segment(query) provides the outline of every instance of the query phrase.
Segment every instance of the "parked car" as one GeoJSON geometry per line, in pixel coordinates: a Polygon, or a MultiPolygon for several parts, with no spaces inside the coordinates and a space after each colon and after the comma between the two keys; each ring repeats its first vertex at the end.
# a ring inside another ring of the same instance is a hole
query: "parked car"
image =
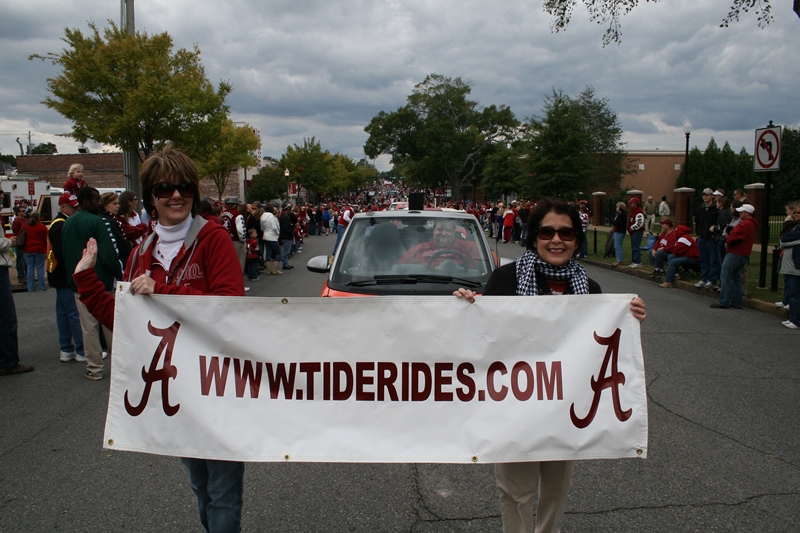
{"type": "Polygon", "coordinates": [[[316,256],[306,264],[309,271],[329,274],[322,292],[322,297],[337,297],[381,295],[449,295],[459,287],[465,287],[481,293],[491,273],[500,263],[499,257],[490,248],[488,242],[475,217],[470,214],[453,211],[418,211],[397,210],[357,214],[346,230],[335,256],[316,256]]]}

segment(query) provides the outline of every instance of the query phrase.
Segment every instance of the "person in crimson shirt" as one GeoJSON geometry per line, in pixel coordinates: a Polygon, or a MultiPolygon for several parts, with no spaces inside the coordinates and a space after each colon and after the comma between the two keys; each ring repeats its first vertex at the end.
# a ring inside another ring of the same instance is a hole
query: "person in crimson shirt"
{"type": "Polygon", "coordinates": [[[740,273],[749,260],[756,234],[758,224],[753,216],[755,208],[750,204],[744,204],[736,209],[740,218],[739,224],[734,227],[726,239],[726,254],[722,265],[720,295],[717,303],[711,304],[711,308],[717,308],[722,309],[732,307],[739,309],[743,306],[743,299],[744,291],[740,273]]]}
{"type": "MultiPolygon", "coordinates": [[[[198,174],[194,163],[182,152],[168,147],[148,158],[143,164],[140,172],[145,206],[157,219],[156,231],[132,251],[122,279],[131,282],[130,290],[136,297],[155,294],[244,296],[244,285],[236,252],[225,229],[198,216],[200,203],[198,174]]],[[[210,460],[199,458],[181,458],[189,473],[190,484],[197,498],[201,523],[207,531],[240,532],[244,466],[243,462],[210,460]]],[[[94,265],[97,258],[97,242],[90,238],[81,259],[76,265],[73,277],[82,301],[93,315],[106,327],[113,328],[115,300],[96,275],[94,265]]]]}
{"type": "Polygon", "coordinates": [[[464,268],[471,268],[475,262],[480,260],[480,254],[475,242],[456,237],[456,221],[447,219],[445,220],[438,220],[434,223],[433,240],[416,245],[409,250],[398,260],[396,264],[422,264],[427,265],[431,268],[437,267],[447,260],[454,260],[464,268]]]}
{"type": "Polygon", "coordinates": [[[27,288],[29,292],[35,292],[36,288],[36,282],[34,278],[38,279],[40,292],[46,290],[44,265],[47,246],[47,241],[48,227],[40,221],[39,211],[32,211],[29,216],[25,228],[26,237],[23,251],[25,255],[25,260],[27,268],[27,288]]]}
{"type": "Polygon", "coordinates": [[[691,230],[688,226],[680,225],[674,231],[675,235],[673,248],[668,260],[668,266],[664,282],[659,286],[663,288],[668,288],[673,287],[673,283],[679,267],[697,268],[700,264],[700,256],[697,242],[690,236],[691,230]]]}
{"type": "Polygon", "coordinates": [[[669,256],[672,252],[677,234],[673,230],[673,222],[667,218],[663,218],[661,222],[662,227],[662,231],[654,244],[648,257],[649,264],[654,267],[653,277],[665,275],[663,268],[664,263],[668,260],[669,256]]]}
{"type": "Polygon", "coordinates": [[[346,205],[342,209],[338,218],[337,225],[337,236],[332,255],[335,255],[344,232],[355,215],[354,209],[350,205],[346,205]]]}
{"type": "MultiPolygon", "coordinates": [[[[27,221],[27,202],[24,207],[21,202],[15,209],[16,216],[13,219],[11,223],[11,229],[14,236],[18,239],[21,232],[27,221]]],[[[27,268],[24,255],[24,247],[17,242],[14,246],[15,249],[17,274],[19,283],[26,282],[27,268]]]]}
{"type": "Polygon", "coordinates": [[[73,164],[69,167],[68,178],[63,185],[64,192],[67,192],[76,196],[80,190],[89,184],[84,179],[84,167],[80,164],[73,164]]]}

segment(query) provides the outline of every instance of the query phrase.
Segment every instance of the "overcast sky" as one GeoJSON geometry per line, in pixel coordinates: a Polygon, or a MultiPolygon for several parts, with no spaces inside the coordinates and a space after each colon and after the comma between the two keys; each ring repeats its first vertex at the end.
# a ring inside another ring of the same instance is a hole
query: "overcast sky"
{"type": "MultiPolygon", "coordinates": [[[[797,128],[800,123],[800,60],[800,19],[792,13],[790,0],[773,0],[774,23],[762,30],[751,12],[727,29],[718,27],[733,0],[664,0],[658,3],[643,3],[622,19],[622,44],[602,47],[603,26],[590,22],[582,4],[577,7],[566,32],[550,33],[551,17],[542,10],[542,0],[521,1],[425,0],[288,0],[258,1],[136,0],[136,28],[151,34],[169,31],[177,47],[199,46],[208,77],[214,85],[225,79],[234,85],[228,101],[234,121],[248,121],[262,130],[263,154],[280,158],[287,146],[315,136],[324,149],[361,159],[366,138],[364,128],[378,111],[393,111],[405,104],[408,93],[431,72],[461,78],[472,84],[472,98],[482,105],[505,104],[522,120],[541,113],[543,98],[557,88],[573,96],[591,84],[620,116],[629,150],[684,150],[683,123],[692,123],[691,145],[705,148],[712,135],[720,146],[727,140],[737,152],[743,146],[752,154],[755,130],[770,121],[797,128]]],[[[120,22],[120,2],[81,0],[38,0],[34,2],[3,1],[0,19],[0,153],[20,154],[15,139],[32,131],[33,143],[54,142],[61,153],[76,153],[78,144],[55,135],[70,131],[70,122],[40,103],[47,95],[46,78],[59,74],[58,66],[26,59],[32,53],[60,52],[65,26],[86,31],[88,19],[103,27],[108,19],[120,22]]],[[[381,170],[389,168],[388,157],[376,161],[381,170]]]]}

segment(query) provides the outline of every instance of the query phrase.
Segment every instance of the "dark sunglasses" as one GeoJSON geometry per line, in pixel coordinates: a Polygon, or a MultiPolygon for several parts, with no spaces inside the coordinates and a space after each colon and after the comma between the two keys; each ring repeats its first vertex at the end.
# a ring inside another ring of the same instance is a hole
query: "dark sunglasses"
{"type": "Polygon", "coordinates": [[[176,185],[168,182],[161,182],[153,185],[153,194],[156,198],[163,199],[172,197],[176,189],[177,189],[180,195],[185,198],[193,198],[195,191],[195,186],[189,182],[182,182],[176,185]]]}
{"type": "Polygon", "coordinates": [[[550,226],[543,226],[538,228],[537,234],[537,238],[544,240],[552,240],[557,232],[562,241],[573,241],[576,237],[576,232],[574,228],[570,227],[563,227],[556,229],[550,226]]]}

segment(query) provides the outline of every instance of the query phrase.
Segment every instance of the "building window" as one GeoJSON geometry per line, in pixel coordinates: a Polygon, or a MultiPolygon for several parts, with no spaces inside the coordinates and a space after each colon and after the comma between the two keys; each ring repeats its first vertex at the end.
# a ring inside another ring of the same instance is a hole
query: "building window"
{"type": "Polygon", "coordinates": [[[679,164],[675,164],[674,166],[674,170],[676,171],[680,171],[681,169],[681,165],[679,164]]]}
{"type": "Polygon", "coordinates": [[[639,164],[638,167],[640,171],[646,170],[645,169],[645,165],[643,164],[639,164]]]}

